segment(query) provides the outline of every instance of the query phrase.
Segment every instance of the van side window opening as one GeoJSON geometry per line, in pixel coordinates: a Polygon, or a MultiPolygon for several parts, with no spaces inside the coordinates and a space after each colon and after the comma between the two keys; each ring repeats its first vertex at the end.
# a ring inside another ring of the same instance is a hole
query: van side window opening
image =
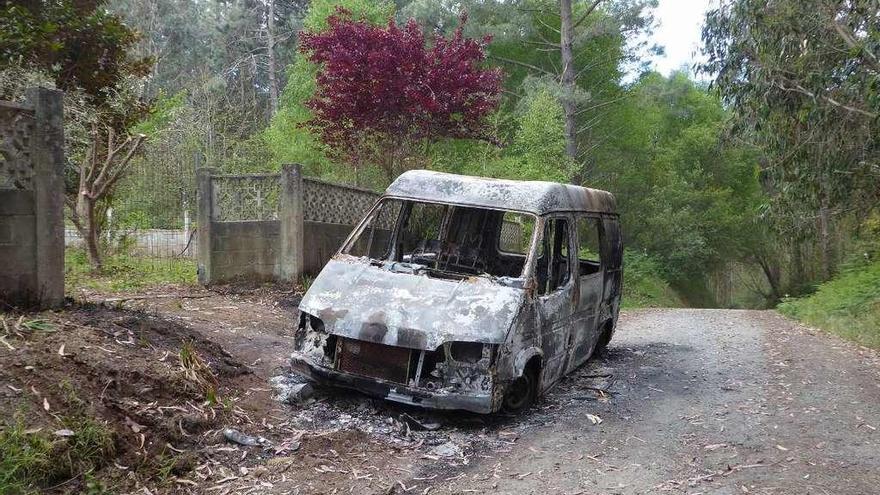
{"type": "Polygon", "coordinates": [[[570,239],[567,220],[563,218],[551,218],[545,224],[545,230],[543,242],[543,250],[545,254],[541,255],[538,262],[538,282],[539,294],[543,295],[548,294],[562,287],[568,282],[570,273],[569,265],[570,247],[570,239]]]}
{"type": "Polygon", "coordinates": [[[522,277],[536,218],[530,215],[483,208],[391,199],[384,199],[363,229],[341,252],[354,256],[367,257],[379,261],[407,263],[429,269],[430,276],[460,279],[472,275],[486,275],[517,278],[522,277]]]}
{"type": "Polygon", "coordinates": [[[579,275],[584,276],[596,273],[600,270],[602,262],[603,251],[601,243],[601,224],[599,219],[580,215],[577,219],[578,255],[579,275]]]}

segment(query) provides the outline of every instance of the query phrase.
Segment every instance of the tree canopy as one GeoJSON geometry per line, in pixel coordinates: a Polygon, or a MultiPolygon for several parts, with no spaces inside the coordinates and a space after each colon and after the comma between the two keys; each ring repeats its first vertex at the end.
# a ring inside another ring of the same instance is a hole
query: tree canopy
{"type": "Polygon", "coordinates": [[[420,141],[448,138],[493,140],[485,121],[486,117],[497,108],[501,82],[501,70],[480,68],[484,55],[481,41],[463,37],[461,26],[450,37],[436,36],[429,47],[420,27],[413,19],[400,28],[392,19],[385,28],[351,18],[351,12],[341,9],[329,17],[327,30],[320,32],[306,32],[301,35],[301,50],[310,62],[320,67],[316,77],[316,92],[306,105],[315,113],[308,124],[334,153],[356,166],[365,156],[381,166],[390,182],[401,169],[402,152],[420,141]]]}

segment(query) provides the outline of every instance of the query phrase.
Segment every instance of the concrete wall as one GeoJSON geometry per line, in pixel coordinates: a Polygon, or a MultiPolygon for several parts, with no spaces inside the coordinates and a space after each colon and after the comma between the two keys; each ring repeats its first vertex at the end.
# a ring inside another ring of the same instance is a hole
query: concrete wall
{"type": "Polygon", "coordinates": [[[246,221],[244,222],[219,222],[214,224],[211,233],[212,264],[213,276],[216,281],[231,281],[239,279],[256,280],[270,280],[276,277],[279,243],[280,221],[246,221]]]}
{"type": "Polygon", "coordinates": [[[34,215],[34,192],[25,190],[0,190],[0,260],[3,260],[0,276],[0,292],[5,293],[5,297],[0,294],[3,299],[13,300],[13,303],[24,302],[37,297],[38,291],[36,276],[36,225],[34,215]]]}
{"type": "Polygon", "coordinates": [[[316,275],[339,248],[357,223],[380,195],[371,191],[304,178],[298,165],[285,165],[280,174],[256,174],[236,176],[217,174],[211,169],[199,169],[199,232],[198,241],[199,281],[204,284],[220,283],[236,280],[265,280],[296,281],[303,275],[316,275]],[[277,198],[274,211],[266,206],[273,198],[277,198]]]}
{"type": "Polygon", "coordinates": [[[334,255],[351,232],[354,226],[348,225],[330,224],[305,221],[304,226],[304,235],[306,246],[303,250],[303,274],[311,276],[317,275],[330,258],[334,255]]]}
{"type": "Polygon", "coordinates": [[[28,90],[27,104],[0,102],[0,304],[5,305],[32,305],[52,307],[63,303],[64,290],[63,165],[62,93],[41,88],[28,90]]]}

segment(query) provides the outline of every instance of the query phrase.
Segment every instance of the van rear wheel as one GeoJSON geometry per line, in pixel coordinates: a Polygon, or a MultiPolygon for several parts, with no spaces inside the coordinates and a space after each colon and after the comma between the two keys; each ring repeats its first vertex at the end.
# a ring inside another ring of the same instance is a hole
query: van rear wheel
{"type": "Polygon", "coordinates": [[[524,370],[522,375],[515,380],[509,385],[504,397],[502,405],[502,409],[506,412],[515,414],[523,411],[533,404],[537,398],[538,380],[538,375],[536,367],[530,366],[524,370]]]}
{"type": "Polygon", "coordinates": [[[593,352],[594,357],[595,356],[601,357],[607,354],[607,348],[612,338],[613,328],[613,324],[606,324],[603,332],[599,339],[593,352]]]}

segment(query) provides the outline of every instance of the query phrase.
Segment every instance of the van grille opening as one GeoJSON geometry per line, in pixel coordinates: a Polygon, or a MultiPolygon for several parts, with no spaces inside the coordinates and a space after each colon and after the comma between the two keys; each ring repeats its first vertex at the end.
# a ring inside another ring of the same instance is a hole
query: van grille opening
{"type": "Polygon", "coordinates": [[[340,371],[402,384],[406,384],[410,371],[411,353],[410,349],[344,338],[340,338],[338,357],[338,367],[340,371]]]}

